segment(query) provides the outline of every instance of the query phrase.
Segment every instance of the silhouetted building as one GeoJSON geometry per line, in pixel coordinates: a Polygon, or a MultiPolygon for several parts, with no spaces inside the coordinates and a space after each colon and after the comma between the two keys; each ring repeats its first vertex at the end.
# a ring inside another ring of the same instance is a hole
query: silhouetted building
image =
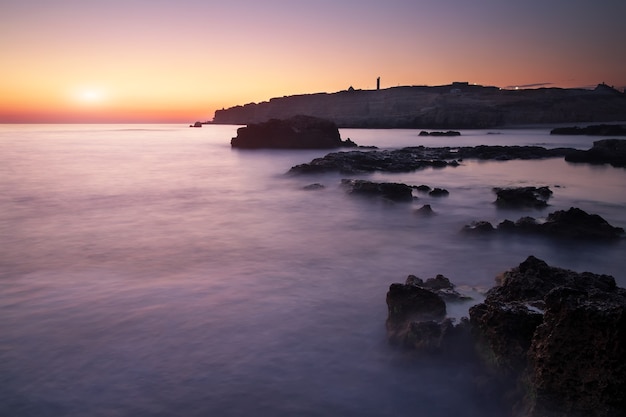
{"type": "Polygon", "coordinates": [[[380,77],[378,77],[377,80],[377,88],[375,89],[380,90],[380,77]]]}

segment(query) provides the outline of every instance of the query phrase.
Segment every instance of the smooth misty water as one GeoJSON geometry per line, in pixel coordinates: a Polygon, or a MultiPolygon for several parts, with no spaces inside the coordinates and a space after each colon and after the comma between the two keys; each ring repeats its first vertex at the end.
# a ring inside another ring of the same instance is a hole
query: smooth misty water
{"type": "MultiPolygon", "coordinates": [[[[76,125],[10,126],[0,126],[0,416],[9,416],[409,416],[496,416],[502,413],[476,384],[468,365],[414,358],[387,345],[385,338],[385,294],[390,283],[403,281],[409,273],[426,278],[442,273],[479,301],[480,292],[491,286],[497,273],[515,266],[532,254],[555,266],[614,275],[621,286],[626,286],[624,240],[611,244],[554,241],[536,237],[467,237],[458,231],[473,220],[517,219],[525,214],[540,218],[555,210],[575,206],[604,217],[613,225],[626,227],[626,170],[603,166],[573,165],[560,160],[492,162],[466,161],[459,167],[400,174],[373,173],[362,178],[448,188],[451,196],[439,199],[417,194],[415,203],[393,204],[347,196],[339,186],[342,175],[286,176],[289,167],[324,155],[326,151],[239,151],[229,148],[236,126],[212,126],[196,129],[167,125],[82,126],[76,125]],[[492,186],[549,185],[555,193],[547,210],[496,210],[492,186]],[[439,215],[429,218],[415,216],[414,209],[429,203],[439,215]],[[323,190],[306,191],[301,188],[314,182],[326,185],[323,190]]],[[[414,145],[534,144],[588,148],[596,137],[551,137],[546,128],[491,131],[465,131],[459,138],[422,138],[413,130],[341,130],[359,144],[390,148],[414,145]]],[[[471,304],[451,306],[451,316],[464,316],[471,304]]]]}

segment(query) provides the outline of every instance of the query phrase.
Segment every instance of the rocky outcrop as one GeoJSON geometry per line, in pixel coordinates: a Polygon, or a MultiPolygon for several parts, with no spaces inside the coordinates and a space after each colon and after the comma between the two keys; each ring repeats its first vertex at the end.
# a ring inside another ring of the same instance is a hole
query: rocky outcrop
{"type": "Polygon", "coordinates": [[[626,290],[617,287],[613,277],[586,272],[580,273],[549,266],[543,261],[531,256],[517,267],[503,274],[498,285],[489,291],[484,302],[470,308],[470,323],[483,358],[497,370],[517,377],[521,399],[518,415],[537,417],[576,416],[613,417],[626,415],[626,364],[623,360],[626,354],[626,290]]]}
{"type": "Polygon", "coordinates": [[[468,320],[463,320],[455,326],[453,319],[446,318],[446,301],[463,301],[470,298],[458,293],[449,279],[442,275],[438,275],[425,281],[413,275],[408,275],[405,284],[395,283],[390,285],[386,298],[388,313],[386,324],[388,339],[391,344],[405,347],[425,353],[439,353],[444,351],[455,354],[460,352],[467,353],[467,348],[469,333],[468,320]],[[457,343],[463,339],[466,343],[457,343]]]}
{"type": "Polygon", "coordinates": [[[547,200],[552,196],[553,192],[547,186],[539,187],[530,186],[526,187],[498,188],[493,189],[497,197],[495,203],[498,207],[505,208],[542,208],[547,206],[547,200]]]}
{"type": "Polygon", "coordinates": [[[626,136],[626,126],[606,124],[599,125],[592,125],[584,127],[565,127],[552,129],[550,134],[555,135],[579,135],[602,136],[626,136]]]}
{"type": "Polygon", "coordinates": [[[622,139],[605,139],[603,140],[595,141],[592,148],[588,150],[574,150],[565,156],[565,160],[569,162],[581,162],[595,164],[610,164],[616,167],[626,167],[626,140],[622,139]]]}
{"type": "Polygon", "coordinates": [[[308,116],[295,116],[289,119],[283,120],[273,119],[266,122],[255,124],[250,124],[237,130],[237,136],[231,140],[231,147],[236,148],[252,149],[265,148],[304,149],[330,149],[342,147],[355,147],[356,145],[351,140],[342,141],[336,123],[326,120],[308,116]]]}
{"type": "Polygon", "coordinates": [[[463,147],[456,148],[448,147],[409,147],[396,150],[384,150],[337,152],[331,153],[321,158],[317,158],[308,163],[298,165],[291,168],[289,172],[305,174],[330,172],[351,173],[362,173],[378,171],[391,172],[408,172],[431,167],[438,168],[458,166],[461,159],[502,160],[524,159],[524,160],[562,157],[571,152],[572,148],[560,148],[548,149],[537,146],[490,146],[463,147]]]}
{"type": "Polygon", "coordinates": [[[446,300],[460,300],[449,279],[441,275],[425,281],[410,274],[404,284],[392,283],[386,297],[388,312],[386,324],[389,342],[421,353],[445,355],[472,362],[478,357],[485,368],[477,373],[477,382],[498,394],[498,398],[508,403],[511,417],[624,417],[626,411],[626,290],[618,287],[612,276],[552,267],[542,260],[530,255],[524,262],[497,277],[497,285],[487,292],[484,301],[470,308],[469,317],[456,324],[446,316],[446,300]],[[450,299],[448,291],[454,294],[450,299]]]}
{"type": "Polygon", "coordinates": [[[268,101],[242,105],[216,111],[212,123],[242,125],[267,121],[273,118],[284,119],[300,114],[318,117],[334,121],[340,127],[444,129],[487,128],[499,126],[532,124],[598,122],[609,122],[617,120],[626,120],[626,95],[607,87],[595,90],[550,88],[510,90],[459,83],[443,86],[407,86],[376,90],[347,90],[334,93],[307,94],[273,98],[268,101]]]}
{"type": "Polygon", "coordinates": [[[346,189],[349,194],[368,196],[377,196],[389,200],[399,202],[409,202],[413,200],[412,192],[413,188],[405,184],[399,183],[386,183],[388,182],[379,183],[365,180],[347,179],[342,179],[341,184],[346,189]]]}
{"type": "Polygon", "coordinates": [[[497,231],[527,233],[532,233],[561,238],[576,239],[597,239],[608,240],[620,238],[624,233],[623,228],[613,226],[600,216],[596,214],[590,214],[578,208],[571,207],[567,210],[561,210],[550,213],[543,222],[529,216],[523,217],[514,222],[510,220],[503,220],[495,229],[488,221],[480,221],[471,223],[463,228],[463,232],[480,233],[497,231]]]}

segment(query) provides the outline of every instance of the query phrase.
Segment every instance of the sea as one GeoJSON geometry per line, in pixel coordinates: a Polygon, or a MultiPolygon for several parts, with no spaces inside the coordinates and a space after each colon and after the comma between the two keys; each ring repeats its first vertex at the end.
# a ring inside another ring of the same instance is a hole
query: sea
{"type": "MultiPolygon", "coordinates": [[[[443,274],[472,300],[448,305],[448,315],[459,321],[495,282],[495,277],[533,255],[559,268],[613,275],[620,286],[626,286],[626,239],[606,243],[496,234],[472,237],[460,232],[464,226],[480,219],[496,223],[529,215],[541,219],[553,211],[577,207],[606,219],[612,225],[626,228],[626,170],[605,165],[570,164],[559,158],[527,161],[462,161],[460,166],[396,173],[289,175],[289,168],[329,153],[325,150],[236,150],[229,145],[239,126],[218,125],[190,128],[185,125],[0,125],[0,417],[305,416],[507,416],[506,406],[478,383],[473,367],[440,357],[416,355],[387,343],[385,295],[391,283],[404,282],[409,273],[425,279],[443,274]],[[346,178],[447,188],[447,198],[415,193],[413,202],[398,203],[349,195],[340,183],[346,178]],[[493,187],[548,186],[554,193],[546,209],[497,209],[493,187]],[[428,203],[436,214],[425,218],[415,212],[428,203]]],[[[362,145],[390,149],[412,146],[533,145],[587,149],[600,137],[550,135],[548,126],[462,131],[459,137],[424,137],[416,130],[384,130],[340,129],[341,136],[362,145]]]]}

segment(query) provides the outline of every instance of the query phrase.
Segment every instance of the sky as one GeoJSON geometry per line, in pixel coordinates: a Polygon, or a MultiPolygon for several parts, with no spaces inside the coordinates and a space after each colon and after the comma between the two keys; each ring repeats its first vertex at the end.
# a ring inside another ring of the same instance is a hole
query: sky
{"type": "Polygon", "coordinates": [[[381,78],[381,88],[410,85],[444,85],[460,81],[507,88],[590,87],[604,82],[621,90],[626,86],[626,0],[375,0],[0,0],[0,123],[184,123],[212,120],[215,110],[287,95],[340,91],[348,88],[375,89],[377,76],[381,78]]]}

